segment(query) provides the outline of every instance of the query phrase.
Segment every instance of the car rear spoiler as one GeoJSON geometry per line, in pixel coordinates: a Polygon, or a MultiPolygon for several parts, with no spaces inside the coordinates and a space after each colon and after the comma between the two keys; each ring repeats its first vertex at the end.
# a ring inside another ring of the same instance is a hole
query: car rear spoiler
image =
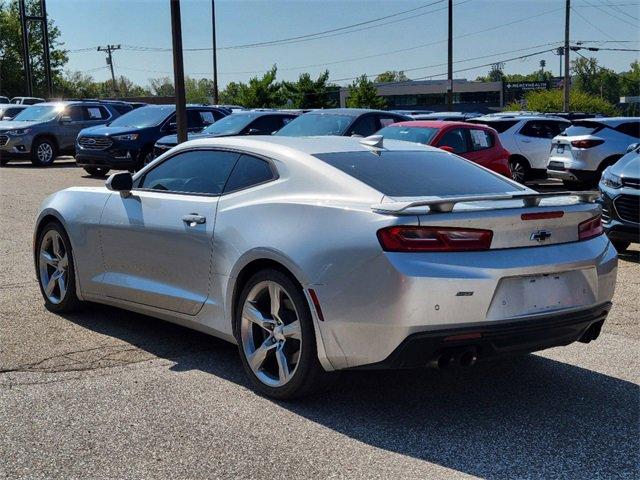
{"type": "Polygon", "coordinates": [[[411,214],[405,210],[417,207],[428,207],[430,212],[451,212],[457,203],[488,201],[522,200],[524,207],[537,207],[543,199],[555,197],[573,197],[584,203],[593,203],[596,199],[600,197],[600,193],[596,191],[590,191],[578,192],[566,191],[564,192],[528,193],[514,194],[493,194],[450,197],[438,199],[421,200],[406,202],[393,202],[377,204],[371,206],[372,210],[378,213],[396,215],[411,214]]]}

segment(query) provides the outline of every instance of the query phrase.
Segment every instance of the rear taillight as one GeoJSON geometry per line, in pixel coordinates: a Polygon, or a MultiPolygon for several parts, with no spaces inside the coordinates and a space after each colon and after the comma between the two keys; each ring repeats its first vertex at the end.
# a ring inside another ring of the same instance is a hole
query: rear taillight
{"type": "Polygon", "coordinates": [[[577,140],[571,141],[571,145],[576,148],[591,148],[599,145],[605,142],[603,141],[605,140],[587,139],[585,140],[577,140]]]}
{"type": "Polygon", "coordinates": [[[395,252],[445,252],[466,251],[489,250],[494,233],[490,230],[445,227],[393,226],[378,230],[377,236],[384,251],[395,252]]]}
{"type": "Polygon", "coordinates": [[[603,232],[603,228],[600,214],[590,219],[582,222],[578,225],[579,240],[585,240],[593,238],[602,234],[603,232]]]}

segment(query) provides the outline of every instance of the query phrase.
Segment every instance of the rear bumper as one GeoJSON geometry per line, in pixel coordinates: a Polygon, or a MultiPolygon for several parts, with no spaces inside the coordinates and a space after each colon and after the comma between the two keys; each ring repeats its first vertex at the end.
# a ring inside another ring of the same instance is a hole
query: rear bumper
{"type": "Polygon", "coordinates": [[[597,324],[602,325],[611,307],[611,303],[607,302],[597,306],[567,313],[548,314],[525,319],[486,323],[434,331],[417,333],[407,337],[384,361],[358,367],[360,369],[411,368],[427,366],[444,352],[450,350],[475,349],[479,361],[532,352],[554,347],[567,345],[581,339],[587,330],[597,324]]]}
{"type": "Polygon", "coordinates": [[[556,162],[550,164],[546,171],[548,178],[566,180],[570,181],[591,182],[597,181],[600,174],[599,171],[584,170],[572,169],[563,167],[556,162]]]}

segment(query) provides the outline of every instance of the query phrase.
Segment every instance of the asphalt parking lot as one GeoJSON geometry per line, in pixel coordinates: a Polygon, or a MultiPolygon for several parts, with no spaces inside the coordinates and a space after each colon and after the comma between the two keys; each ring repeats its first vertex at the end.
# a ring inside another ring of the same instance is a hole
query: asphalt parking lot
{"type": "Polygon", "coordinates": [[[276,402],[257,395],[248,388],[235,347],[218,340],[162,321],[99,305],[70,316],[53,315],[44,308],[33,269],[31,256],[33,224],[40,201],[48,194],[71,185],[99,185],[101,180],[88,178],[68,160],[47,169],[35,169],[26,163],[0,168],[0,322],[0,477],[5,478],[392,478],[639,478],[640,381],[640,257],[637,248],[621,257],[614,306],[600,338],[594,343],[559,348],[505,362],[483,365],[464,370],[344,373],[330,392],[295,402],[276,402]]]}

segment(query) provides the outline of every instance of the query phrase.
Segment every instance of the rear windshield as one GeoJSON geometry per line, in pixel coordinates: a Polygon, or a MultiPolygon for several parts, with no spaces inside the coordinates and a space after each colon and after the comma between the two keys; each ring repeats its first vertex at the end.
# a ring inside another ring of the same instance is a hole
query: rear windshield
{"type": "Polygon", "coordinates": [[[438,128],[400,126],[389,126],[380,130],[375,134],[381,135],[385,138],[390,139],[401,140],[415,143],[428,144],[434,137],[439,130],[438,128]]]}
{"type": "Polygon", "coordinates": [[[319,159],[348,174],[384,194],[393,197],[452,196],[511,192],[519,188],[495,174],[489,172],[464,159],[443,152],[431,151],[387,151],[377,152],[359,151],[355,152],[327,153],[314,155],[319,159]]]}
{"type": "Polygon", "coordinates": [[[518,120],[501,120],[497,121],[493,120],[489,120],[485,121],[473,119],[469,121],[472,123],[482,124],[490,127],[496,130],[499,134],[504,132],[513,126],[518,123],[518,120]]]}
{"type": "Polygon", "coordinates": [[[589,135],[594,134],[598,132],[607,127],[607,126],[603,124],[598,122],[588,121],[576,121],[559,135],[564,136],[572,136],[589,135]]]}

